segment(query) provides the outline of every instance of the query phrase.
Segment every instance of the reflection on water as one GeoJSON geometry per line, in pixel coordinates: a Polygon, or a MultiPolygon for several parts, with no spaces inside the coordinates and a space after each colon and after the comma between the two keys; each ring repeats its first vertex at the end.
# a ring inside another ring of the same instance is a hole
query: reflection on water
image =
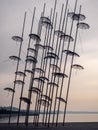
{"type": "MultiPolygon", "coordinates": [[[[98,114],[66,114],[66,122],[97,122],[98,120],[98,114]]],[[[8,123],[8,117],[2,117],[4,118],[0,118],[0,123],[8,123]]],[[[11,117],[11,121],[12,123],[16,123],[17,119],[17,117],[15,116],[13,117],[11,117]]],[[[25,121],[25,117],[24,116],[20,116],[20,122],[24,122],[25,121]]],[[[63,116],[61,113],[59,116],[59,120],[57,121],[62,122],[63,118],[63,116]]],[[[29,122],[33,122],[33,118],[31,115],[29,118],[29,122]]],[[[42,121],[43,115],[40,116],[40,121],[42,121]]]]}

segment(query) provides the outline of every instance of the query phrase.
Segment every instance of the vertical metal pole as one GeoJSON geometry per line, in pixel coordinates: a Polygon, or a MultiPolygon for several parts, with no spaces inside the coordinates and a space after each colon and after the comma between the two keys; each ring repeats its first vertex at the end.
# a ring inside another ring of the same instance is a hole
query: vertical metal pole
{"type": "MultiPolygon", "coordinates": [[[[54,34],[53,35],[52,47],[53,47],[53,43],[54,43],[54,37],[55,37],[56,22],[57,22],[57,13],[56,13],[56,17],[55,18],[54,34]]],[[[51,68],[51,59],[50,59],[50,64],[49,64],[49,73],[48,73],[48,78],[50,76],[50,68],[51,68]]],[[[45,124],[47,122],[48,110],[49,108],[47,108],[46,119],[45,119],[45,124]]],[[[50,97],[50,93],[51,93],[51,88],[50,88],[50,91],[49,91],[49,97],[50,97]]],[[[54,86],[53,86],[53,89],[54,89],[54,86]]],[[[47,86],[48,86],[48,83],[47,86]]],[[[51,86],[50,86],[51,87],[51,86]]],[[[52,99],[52,98],[51,98],[52,99]]],[[[52,102],[52,101],[51,102],[52,102]]],[[[51,104],[50,104],[51,105],[51,104]]]]}
{"type": "MultiPolygon", "coordinates": [[[[11,105],[10,110],[9,121],[9,125],[10,123],[12,112],[12,110],[14,98],[14,91],[12,94],[11,105]]],[[[24,18],[23,25],[21,38],[23,39],[24,32],[25,24],[26,17],[26,13],[25,11],[24,18]]],[[[24,41],[21,40],[19,51],[18,57],[20,58],[21,53],[22,43],[24,41]]],[[[19,66],[19,60],[17,62],[16,71],[17,73],[19,66]]],[[[14,82],[13,90],[15,90],[16,86],[16,83],[14,82]]],[[[15,82],[17,78],[17,77],[16,73],[15,76],[15,82]]]]}
{"type": "MultiPolygon", "coordinates": [[[[48,27],[49,29],[48,25],[46,26],[45,35],[44,42],[44,46],[48,44],[45,43],[47,43],[49,32],[48,27]]],[[[46,51],[45,51],[44,47],[43,50],[42,55],[40,68],[44,68],[42,67],[44,63],[43,59],[44,61],[44,56],[46,51]]],[[[39,107],[38,100],[39,98],[40,100],[40,95],[37,95],[35,106],[35,111],[38,110],[38,105],[39,107]]],[[[41,88],[41,86],[44,86],[42,85],[44,84],[39,82],[38,84],[38,88],[42,89],[41,88]]],[[[36,116],[36,124],[37,122],[36,126],[38,124],[37,121],[38,123],[37,118],[36,116]]],[[[39,78],[41,75],[41,71],[39,74],[39,78]]],[[[33,123],[35,121],[35,117],[34,119],[33,123]]],[[[51,12],[52,14],[52,9],[51,12]]],[[[51,14],[50,13],[50,15],[51,15],[51,14]]]]}
{"type": "MultiPolygon", "coordinates": [[[[29,112],[30,108],[30,104],[27,104],[27,107],[25,121],[25,125],[28,125],[29,112]]],[[[31,74],[30,82],[29,86],[29,90],[31,90],[33,84],[33,80],[34,74],[31,74]]],[[[41,21],[39,21],[38,30],[37,34],[40,36],[41,34],[42,26],[41,28],[42,24],[41,26],[41,21]]],[[[31,91],[28,91],[28,98],[31,102],[32,92],[31,91]]],[[[34,57],[37,59],[38,52],[38,48],[36,46],[35,48],[36,52],[34,57]]],[[[32,66],[32,70],[33,69],[36,67],[36,63],[35,62],[32,66]]],[[[42,15],[44,15],[45,7],[46,4],[44,4],[43,13],[42,15]]]]}
{"type": "MultiPolygon", "coordinates": [[[[64,4],[62,4],[61,14],[60,17],[59,30],[60,30],[62,18],[64,6],[64,4]]],[[[57,43],[55,51],[55,53],[57,53],[57,49],[59,46],[59,37],[57,37],[57,42],[55,43],[57,43]]],[[[46,117],[46,122],[47,120],[48,108],[47,106],[46,114],[47,112],[46,117]]],[[[50,87],[49,96],[51,92],[51,85],[50,87]]],[[[54,77],[51,77],[51,81],[52,79],[54,77]]],[[[55,63],[55,60],[54,61],[55,63]]],[[[49,126],[49,125],[48,124],[48,126],[49,126]]]]}
{"type": "MultiPolygon", "coordinates": [[[[54,23],[54,16],[55,16],[56,4],[57,4],[57,0],[55,0],[55,4],[54,4],[53,19],[52,19],[52,25],[54,23]]],[[[49,42],[47,41],[47,45],[49,43],[50,46],[50,43],[51,43],[51,36],[52,36],[52,27],[50,31],[50,38],[49,38],[49,42]]],[[[47,59],[46,60],[45,72],[47,68],[47,59]]],[[[44,122],[44,117],[45,115],[43,115],[43,122],[44,122]]],[[[40,108],[41,106],[39,106],[39,112],[40,112],[40,108]]],[[[48,91],[48,85],[46,91],[48,91]]],[[[38,120],[39,120],[39,117],[38,117],[38,120]]],[[[42,93],[43,93],[43,90],[42,93]]],[[[44,111],[46,111],[44,110],[44,111]]],[[[50,18],[51,19],[51,18],[50,18]]],[[[48,39],[47,39],[48,40],[48,39]]],[[[49,51],[49,50],[48,50],[49,51]]],[[[46,54],[45,54],[46,55],[46,54]]],[[[44,66],[43,66],[44,67],[44,66]]],[[[47,93],[47,92],[46,92],[47,93]]],[[[44,108],[45,109],[45,108],[44,108]]],[[[38,122],[38,121],[37,122],[38,122]]]]}
{"type": "MultiPolygon", "coordinates": [[[[33,28],[34,20],[36,8],[35,6],[34,9],[32,20],[30,33],[31,35],[33,28]]],[[[18,115],[17,122],[17,126],[19,123],[19,119],[21,106],[21,101],[20,99],[19,106],[18,115]]],[[[20,98],[21,98],[23,94],[24,84],[22,84],[21,93],[20,98]]],[[[24,72],[24,74],[27,67],[27,61],[25,64],[24,72]]],[[[28,49],[30,46],[31,38],[29,38],[28,49]]],[[[23,78],[23,83],[25,80],[25,75],[23,78]]],[[[27,48],[27,57],[29,52],[27,48]]]]}
{"type": "MultiPolygon", "coordinates": [[[[47,37],[46,45],[48,45],[48,41],[51,37],[52,33],[51,32],[52,28],[50,26],[48,30],[48,35],[49,37],[47,37]],[[50,31],[50,29],[51,29],[51,30],[50,31]],[[50,32],[50,33],[49,34],[49,32],[50,32]],[[49,35],[50,35],[51,36],[49,36],[49,35]]],[[[45,72],[44,75],[45,77],[47,66],[47,64],[48,62],[46,58],[46,63],[43,62],[43,66],[42,67],[45,72]]],[[[52,13],[52,9],[51,8],[50,19],[51,20],[52,13]]],[[[48,86],[46,89],[46,96],[48,91],[48,86]]],[[[47,53],[47,49],[45,52],[45,57],[47,53]]],[[[45,105],[44,107],[44,111],[45,113],[45,105]]],[[[46,115],[44,113],[43,117],[46,115]]],[[[44,117],[43,119],[43,124],[44,122],[44,117]]],[[[50,43],[49,44],[50,46],[50,43]]],[[[43,87],[44,87],[44,86],[43,85],[43,87]]]]}
{"type": "MultiPolygon", "coordinates": [[[[71,77],[72,71],[72,67],[74,58],[74,54],[72,57],[70,69],[69,76],[68,84],[67,89],[66,98],[66,102],[64,110],[63,124],[64,126],[65,119],[66,109],[67,107],[68,97],[70,86],[71,77]]],[[[78,32],[78,27],[77,25],[75,38],[74,44],[73,51],[74,53],[75,51],[76,44],[78,32]]],[[[80,15],[81,10],[81,6],[80,5],[79,13],[80,15]]],[[[79,20],[78,21],[79,23],[79,20]]]]}
{"type": "MultiPolygon", "coordinates": [[[[56,121],[56,125],[57,127],[59,113],[60,105],[60,100],[58,102],[57,114],[56,121]]],[[[59,67],[61,68],[63,57],[63,52],[61,54],[60,65],[59,67]]],[[[62,93],[62,91],[63,87],[61,83],[60,94],[59,98],[60,97],[61,99],[62,93]]],[[[67,23],[68,21],[68,15],[66,19],[65,34],[66,34],[67,23]]],[[[63,51],[64,47],[64,42],[65,38],[63,41],[62,50],[63,51]]],[[[58,78],[58,83],[56,84],[59,84],[59,80],[58,78]]],[[[62,81],[62,83],[64,79],[63,77],[62,81]]]]}
{"type": "MultiPolygon", "coordinates": [[[[41,94],[37,95],[35,108],[35,112],[37,110],[38,111],[39,104],[38,103],[38,99],[40,99],[40,95],[41,94]]],[[[38,117],[35,118],[34,116],[33,124],[34,122],[36,126],[37,125],[38,125],[39,116],[38,114],[38,117]]],[[[44,52],[45,54],[44,49],[43,47],[42,58],[40,68],[42,68],[43,62],[44,52]]],[[[47,39],[48,35],[49,34],[46,34],[45,38],[44,41],[44,46],[47,39]]],[[[42,86],[44,85],[39,83],[38,85],[38,89],[39,87],[41,89],[41,85],[42,86]]],[[[44,4],[44,7],[43,12],[45,12],[45,8],[46,4],[44,4]]],[[[48,27],[46,27],[46,33],[47,33],[47,31],[48,27]]],[[[41,73],[41,71],[39,75],[40,77],[41,73]]],[[[44,13],[41,15],[44,16],[44,13]]],[[[41,28],[42,30],[42,25],[41,28]]],[[[40,33],[41,35],[41,32],[40,33]]],[[[42,91],[43,90],[41,90],[41,91],[42,91]]],[[[39,113],[40,113],[40,112],[39,111],[39,113]]]]}
{"type": "MultiPolygon", "coordinates": [[[[70,31],[70,35],[71,37],[73,26],[73,21],[75,20],[72,20],[72,22],[70,31]]],[[[65,70],[67,61],[67,54],[66,56],[64,66],[64,72],[65,74],[65,70]]],[[[74,13],[75,13],[77,4],[77,0],[76,0],[74,9],[74,13]]],[[[68,51],[70,44],[70,40],[69,38],[67,49],[68,51]]],[[[55,113],[56,104],[55,102],[54,113],[55,113]]],[[[57,87],[56,97],[57,97],[58,89],[57,87]]],[[[54,123],[54,116],[53,118],[53,122],[51,123],[54,123]]],[[[56,120],[56,127],[57,125],[57,118],[56,120]]],[[[63,85],[63,81],[62,79],[62,83],[63,85]]],[[[56,98],[55,101],[56,103],[56,98]]],[[[62,86],[62,85],[61,84],[61,86],[62,86]]]]}
{"type": "MultiPolygon", "coordinates": [[[[54,30],[55,30],[56,26],[57,18],[57,12],[56,14],[54,26],[54,30]]],[[[53,35],[52,43],[52,47],[53,49],[54,37],[54,33],[53,35]]],[[[40,114],[40,110],[39,108],[39,112],[40,114]]],[[[50,42],[49,41],[49,43],[50,43],[50,42]]],[[[43,90],[42,91],[43,93],[43,90]]],[[[54,31],[54,32],[55,32],[55,31],[54,31]]]]}
{"type": "MultiPolygon", "coordinates": [[[[63,16],[66,16],[66,12],[67,12],[66,23],[64,33],[65,31],[65,35],[66,35],[66,31],[68,19],[68,14],[69,10],[67,13],[68,0],[67,0],[65,10],[65,15],[63,16]]],[[[59,112],[60,106],[60,100],[59,100],[57,112],[56,124],[57,126],[59,112]]],[[[63,56],[63,52],[61,52],[60,66],[61,69],[62,60],[63,56]]],[[[61,85],[60,93],[60,97],[61,97],[62,91],[63,86],[61,85]]],[[[63,51],[64,46],[64,42],[65,38],[63,41],[62,50],[63,51]]],[[[59,80],[58,78],[58,83],[56,84],[59,84],[59,80]]],[[[65,18],[63,23],[64,24],[65,20],[65,18]]],[[[63,24],[62,29],[63,31],[63,26],[64,26],[63,24]]]]}
{"type": "MultiPolygon", "coordinates": [[[[63,31],[65,21],[67,8],[68,2],[68,0],[66,2],[66,3],[64,15],[62,27],[61,31],[63,31]]],[[[58,54],[59,56],[59,52],[61,44],[61,38],[59,44],[58,54]]],[[[53,98],[54,86],[53,88],[51,98],[52,99],[53,98]]],[[[51,113],[51,109],[52,105],[51,103],[50,106],[49,112],[51,113]]],[[[48,124],[49,126],[50,118],[50,114],[48,120],[48,124]]],[[[64,47],[64,43],[63,42],[62,49],[64,47]]],[[[61,55],[61,60],[62,58],[62,53],[61,55]]],[[[58,62],[58,60],[56,64],[57,66],[58,62]]],[[[59,84],[58,82],[57,84],[59,84]]],[[[60,61],[60,63],[61,63],[61,62],[60,61]]]]}

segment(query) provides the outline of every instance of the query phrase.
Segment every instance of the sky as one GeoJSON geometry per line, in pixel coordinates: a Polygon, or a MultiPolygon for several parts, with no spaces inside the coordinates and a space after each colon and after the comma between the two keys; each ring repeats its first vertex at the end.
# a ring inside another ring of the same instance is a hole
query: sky
{"type": "MultiPolygon", "coordinates": [[[[85,22],[89,24],[91,29],[87,30],[79,31],[79,37],[78,42],[79,42],[78,46],[78,50],[77,50],[80,56],[80,58],[76,61],[84,67],[84,70],[80,70],[75,71],[74,69],[72,76],[74,77],[71,80],[70,90],[68,102],[68,110],[87,111],[98,111],[98,78],[97,80],[98,74],[98,23],[98,15],[97,17],[98,9],[98,0],[78,0],[78,4],[82,4],[82,12],[86,17],[86,18],[85,22]]],[[[13,85],[12,83],[14,79],[15,63],[10,61],[9,58],[10,55],[17,53],[18,47],[18,45],[13,42],[11,38],[14,35],[21,35],[22,26],[24,13],[26,10],[27,14],[26,27],[24,37],[25,41],[28,42],[28,36],[30,28],[32,13],[35,5],[36,11],[35,22],[33,30],[35,32],[37,31],[35,25],[38,21],[38,16],[40,15],[40,11],[42,10],[44,2],[45,2],[47,3],[46,8],[46,15],[47,15],[54,3],[54,0],[4,0],[0,0],[0,106],[9,106],[10,102],[10,93],[8,93],[4,91],[4,87],[9,87],[13,85]]],[[[57,9],[59,13],[60,11],[61,5],[66,1],[64,0],[58,0],[57,9]]],[[[69,0],[69,4],[68,6],[70,10],[73,10],[73,7],[75,0],[69,0]]],[[[26,44],[22,50],[23,55],[25,56],[25,54],[26,44]]]]}

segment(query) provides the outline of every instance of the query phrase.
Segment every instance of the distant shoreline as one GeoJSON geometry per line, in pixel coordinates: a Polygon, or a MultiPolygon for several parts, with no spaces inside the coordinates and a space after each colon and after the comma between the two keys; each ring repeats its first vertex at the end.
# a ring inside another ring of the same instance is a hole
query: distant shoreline
{"type": "MultiPolygon", "coordinates": [[[[67,114],[98,114],[98,112],[94,112],[80,111],[67,111],[66,115],[67,114]]],[[[9,114],[7,113],[3,114],[0,114],[0,118],[4,118],[9,117],[9,114]]],[[[14,117],[17,116],[17,113],[12,113],[13,118],[14,117]]],[[[20,116],[25,116],[25,113],[20,113],[20,116]]],[[[34,113],[30,113],[29,116],[34,116],[34,113]]],[[[63,114],[63,112],[60,112],[60,114],[63,114]]],[[[44,113],[39,113],[42,114],[44,113]]],[[[52,112],[51,114],[53,114],[52,112]]]]}
{"type": "MultiPolygon", "coordinates": [[[[66,114],[98,114],[98,111],[67,111],[66,114]]],[[[0,116],[4,114],[5,115],[9,115],[10,111],[10,107],[9,106],[7,107],[0,107],[0,116]]],[[[13,116],[18,114],[18,108],[17,107],[13,107],[12,110],[12,114],[13,116]]],[[[34,115],[38,115],[39,113],[39,112],[32,110],[30,110],[29,115],[30,116],[34,115]]],[[[21,111],[20,109],[20,115],[22,116],[26,115],[26,110],[22,109],[21,111]]],[[[54,114],[54,111],[51,111],[51,113],[49,112],[46,114],[54,114]]],[[[64,111],[59,111],[60,114],[64,114],[64,111]]],[[[44,114],[46,112],[40,111],[40,114],[44,114]]],[[[55,110],[55,115],[57,113],[55,110]]]]}

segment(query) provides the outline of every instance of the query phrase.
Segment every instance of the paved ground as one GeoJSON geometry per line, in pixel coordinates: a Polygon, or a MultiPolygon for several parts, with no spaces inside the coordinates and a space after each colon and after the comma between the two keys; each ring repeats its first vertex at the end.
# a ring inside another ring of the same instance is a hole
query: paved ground
{"type": "Polygon", "coordinates": [[[0,130],[98,130],[98,122],[93,122],[95,123],[89,122],[87,123],[66,123],[64,127],[60,124],[56,127],[57,126],[52,126],[48,127],[46,126],[42,126],[42,125],[37,127],[33,126],[31,124],[28,126],[24,126],[26,125],[21,124],[18,126],[15,124],[7,125],[9,124],[0,124],[0,130]]]}

